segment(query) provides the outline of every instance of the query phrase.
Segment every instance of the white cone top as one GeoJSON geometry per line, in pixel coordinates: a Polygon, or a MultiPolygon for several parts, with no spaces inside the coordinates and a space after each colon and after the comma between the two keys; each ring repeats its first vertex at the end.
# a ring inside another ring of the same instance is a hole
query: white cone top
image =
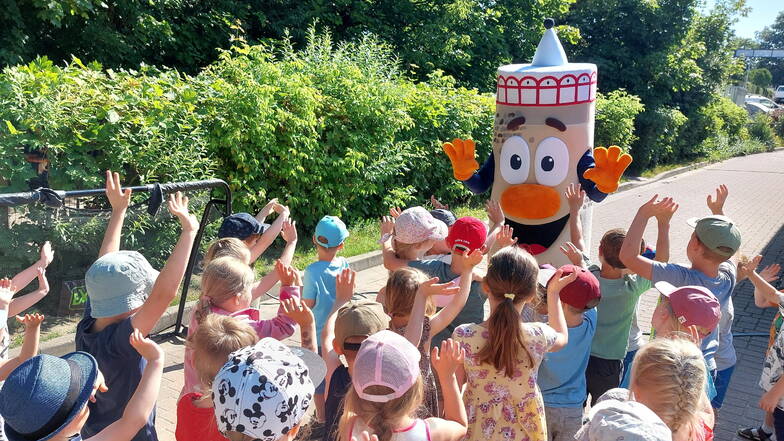
{"type": "Polygon", "coordinates": [[[561,106],[595,102],[596,92],[597,68],[595,64],[585,63],[570,63],[554,29],[547,28],[541,39],[531,64],[517,64],[501,66],[498,70],[498,76],[496,100],[497,104],[511,106],[561,106]]]}
{"type": "Polygon", "coordinates": [[[534,66],[559,66],[568,64],[568,59],[557,35],[554,29],[550,28],[551,29],[546,29],[544,34],[540,41],[531,64],[534,66]]]}

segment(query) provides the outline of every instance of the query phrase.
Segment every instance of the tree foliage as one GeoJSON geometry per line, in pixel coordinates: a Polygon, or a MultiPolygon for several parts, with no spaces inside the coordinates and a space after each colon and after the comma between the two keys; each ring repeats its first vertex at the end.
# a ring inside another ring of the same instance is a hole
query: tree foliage
{"type": "MultiPolygon", "coordinates": [[[[777,16],[773,24],[763,29],[758,35],[758,39],[760,43],[760,47],[764,49],[784,49],[784,9],[777,16]]],[[[784,85],[784,59],[764,59],[760,60],[759,67],[768,69],[772,75],[772,84],[775,86],[780,85],[784,85]]]]}

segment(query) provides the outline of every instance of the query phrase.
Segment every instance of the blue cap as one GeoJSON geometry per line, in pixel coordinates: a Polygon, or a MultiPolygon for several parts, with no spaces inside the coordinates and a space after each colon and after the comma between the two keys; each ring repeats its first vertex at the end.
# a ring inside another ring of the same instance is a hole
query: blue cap
{"type": "Polygon", "coordinates": [[[261,223],[254,217],[248,213],[235,213],[225,218],[222,223],[218,231],[218,238],[224,238],[231,237],[243,240],[254,234],[263,234],[270,225],[261,223]]]}
{"type": "Polygon", "coordinates": [[[89,354],[84,352],[73,352],[60,358],[45,354],[38,355],[24,362],[11,373],[0,390],[0,412],[5,420],[4,429],[7,438],[11,441],[49,440],[61,431],[77,417],[90,398],[98,373],[97,361],[89,354]]]}
{"type": "Polygon", "coordinates": [[[92,318],[110,317],[126,313],[142,306],[149,295],[159,274],[140,253],[133,251],[118,251],[104,255],[91,265],[85,276],[85,285],[90,300],[91,314],[92,318]]]}
{"type": "Polygon", "coordinates": [[[331,248],[341,245],[349,235],[349,233],[345,225],[338,217],[332,216],[324,216],[317,224],[314,236],[316,243],[324,247],[331,248]]]}

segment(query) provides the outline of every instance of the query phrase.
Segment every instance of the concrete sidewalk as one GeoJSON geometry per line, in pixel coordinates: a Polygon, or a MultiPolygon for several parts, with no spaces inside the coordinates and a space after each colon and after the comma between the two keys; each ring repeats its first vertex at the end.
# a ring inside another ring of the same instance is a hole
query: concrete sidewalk
{"type": "MultiPolygon", "coordinates": [[[[673,196],[681,206],[672,223],[670,235],[672,262],[686,262],[685,248],[692,231],[685,223],[687,218],[708,214],[704,198],[720,183],[730,186],[730,197],[726,209],[727,214],[737,222],[743,232],[744,244],[741,251],[748,255],[765,253],[765,262],[784,262],[784,204],[780,195],[784,187],[784,150],[770,153],[737,158],[613,195],[595,207],[592,235],[592,256],[596,256],[598,242],[604,232],[611,228],[628,227],[638,207],[653,195],[673,196]]],[[[751,285],[744,281],[735,291],[735,333],[740,335],[735,340],[739,361],[716,430],[716,441],[728,441],[734,439],[737,428],[761,422],[762,412],[756,407],[761,391],[757,385],[768,337],[742,336],[746,333],[767,333],[774,310],[760,310],[754,306],[751,285]]],[[[176,401],[183,383],[182,364],[183,342],[178,339],[162,343],[167,355],[167,365],[159,401],[157,425],[161,441],[173,441],[176,417],[176,401]]],[[[357,292],[375,291],[385,283],[387,272],[380,266],[358,272],[357,292]]],[[[656,298],[655,293],[647,293],[643,298],[639,314],[640,327],[648,329],[656,298]]],[[[264,302],[264,315],[273,316],[277,307],[273,300],[264,302]]],[[[645,236],[647,241],[654,243],[656,237],[655,224],[651,222],[645,236]]]]}

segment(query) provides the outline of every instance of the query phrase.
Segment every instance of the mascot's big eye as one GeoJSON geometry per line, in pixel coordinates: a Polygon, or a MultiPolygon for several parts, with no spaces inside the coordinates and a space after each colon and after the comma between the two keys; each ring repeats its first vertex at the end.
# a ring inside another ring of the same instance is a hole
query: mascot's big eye
{"type": "Polygon", "coordinates": [[[555,186],[561,183],[565,179],[569,169],[569,153],[566,144],[560,139],[553,137],[548,137],[541,141],[537,148],[535,162],[535,175],[538,183],[547,186],[555,186]]]}
{"type": "Polygon", "coordinates": [[[524,139],[518,136],[513,136],[505,141],[501,149],[500,162],[501,175],[506,182],[513,185],[523,183],[528,179],[530,159],[530,153],[528,145],[524,139]]]}

